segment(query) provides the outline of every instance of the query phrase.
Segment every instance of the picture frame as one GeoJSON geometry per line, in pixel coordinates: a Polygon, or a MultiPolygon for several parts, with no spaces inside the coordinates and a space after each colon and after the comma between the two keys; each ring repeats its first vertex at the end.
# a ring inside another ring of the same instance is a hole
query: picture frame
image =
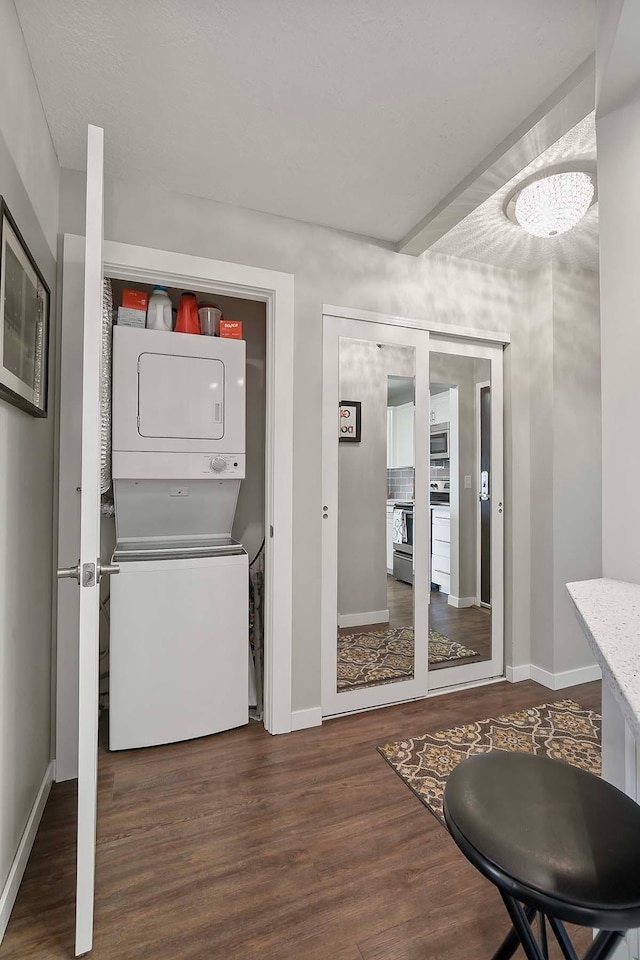
{"type": "Polygon", "coordinates": [[[10,403],[35,417],[46,418],[48,414],[48,367],[51,296],[50,290],[2,196],[0,196],[0,399],[10,403]]]}
{"type": "Polygon", "coordinates": [[[361,442],[361,401],[341,400],[339,404],[339,442],[361,442]]]}

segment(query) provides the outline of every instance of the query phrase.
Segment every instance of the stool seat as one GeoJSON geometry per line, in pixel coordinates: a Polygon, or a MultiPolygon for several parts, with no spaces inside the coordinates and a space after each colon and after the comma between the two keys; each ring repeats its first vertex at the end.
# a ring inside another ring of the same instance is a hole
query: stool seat
{"type": "Polygon", "coordinates": [[[452,836],[466,857],[507,895],[543,913],[566,921],[610,931],[623,931],[640,926],[640,806],[606,781],[565,763],[542,756],[521,753],[493,752],[466,760],[450,773],[444,796],[444,815],[452,836]]]}

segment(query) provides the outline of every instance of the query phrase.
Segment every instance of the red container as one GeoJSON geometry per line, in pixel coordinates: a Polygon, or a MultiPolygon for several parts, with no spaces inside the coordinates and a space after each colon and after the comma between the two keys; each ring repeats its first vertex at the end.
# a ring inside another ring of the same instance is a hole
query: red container
{"type": "Polygon", "coordinates": [[[238,321],[221,319],[219,325],[219,336],[222,338],[243,339],[242,332],[242,321],[238,321]]]}
{"type": "Polygon", "coordinates": [[[175,328],[175,332],[200,335],[201,331],[198,310],[197,298],[194,293],[186,292],[181,295],[175,328]]]}

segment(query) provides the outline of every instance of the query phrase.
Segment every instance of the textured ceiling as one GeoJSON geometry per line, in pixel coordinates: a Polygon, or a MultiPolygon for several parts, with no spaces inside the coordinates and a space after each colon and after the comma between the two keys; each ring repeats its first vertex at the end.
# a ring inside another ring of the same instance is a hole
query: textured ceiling
{"type": "Polygon", "coordinates": [[[106,130],[106,172],[111,175],[394,241],[406,233],[535,108],[590,54],[594,44],[594,3],[586,0],[343,0],[49,0],[15,0],[60,163],[67,167],[83,169],[87,122],[99,124],[106,130]]]}
{"type": "Polygon", "coordinates": [[[598,270],[598,205],[594,203],[585,217],[572,231],[555,238],[534,238],[505,216],[504,207],[508,196],[517,184],[539,170],[569,161],[596,161],[595,114],[590,114],[559,140],[429,248],[437,252],[500,266],[526,270],[535,269],[552,260],[591,270],[598,270]]]}

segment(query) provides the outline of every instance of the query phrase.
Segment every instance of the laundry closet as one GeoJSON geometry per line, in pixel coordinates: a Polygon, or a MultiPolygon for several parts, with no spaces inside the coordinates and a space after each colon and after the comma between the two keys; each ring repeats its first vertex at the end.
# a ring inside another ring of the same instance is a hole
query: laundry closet
{"type": "MultiPolygon", "coordinates": [[[[99,656],[99,693],[102,746],[112,750],[146,747],[214,734],[263,719],[265,531],[266,303],[168,285],[165,290],[171,305],[170,330],[149,329],[147,311],[156,284],[104,276],[102,298],[100,404],[100,556],[111,561],[115,575],[100,579],[99,656]],[[185,293],[204,306],[203,321],[216,317],[205,333],[175,331],[185,293]],[[221,336],[226,326],[234,335],[221,336]]],[[[63,374],[70,389],[79,343],[68,312],[63,333],[63,374]]],[[[74,591],[61,580],[58,612],[61,656],[65,657],[63,638],[75,600],[74,591]]],[[[62,424],[61,453],[65,457],[66,424],[62,424]]],[[[70,680],[59,670],[59,687],[70,680]]],[[[61,463],[61,488],[67,463],[61,463]]]]}
{"type": "Polygon", "coordinates": [[[262,716],[262,613],[264,526],[265,305],[235,298],[216,298],[168,287],[160,293],[174,308],[166,310],[162,329],[152,329],[154,286],[104,278],[103,336],[101,524],[102,556],[111,556],[120,573],[102,581],[100,610],[100,689],[102,706],[108,708],[108,745],[111,750],[157,745],[221,732],[262,716]],[[191,332],[178,332],[185,312],[191,332]]]}

